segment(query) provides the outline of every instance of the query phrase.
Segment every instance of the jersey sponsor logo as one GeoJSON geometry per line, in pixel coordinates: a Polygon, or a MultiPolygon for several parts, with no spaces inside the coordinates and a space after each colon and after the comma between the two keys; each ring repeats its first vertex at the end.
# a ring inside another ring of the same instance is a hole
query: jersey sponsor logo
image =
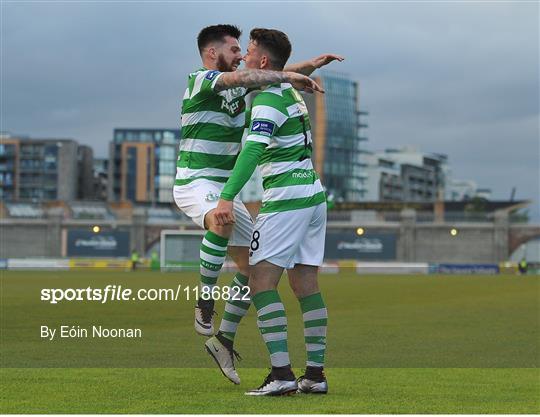
{"type": "Polygon", "coordinates": [[[235,87],[228,90],[225,90],[228,94],[230,97],[229,101],[230,101],[235,98],[241,97],[245,95],[247,91],[244,87],[235,87]]]}
{"type": "Polygon", "coordinates": [[[222,97],[223,97],[229,102],[233,101],[235,99],[245,96],[247,93],[247,89],[243,87],[236,87],[221,91],[217,94],[222,97]]]}
{"type": "Polygon", "coordinates": [[[292,175],[293,178],[303,179],[312,178],[313,176],[313,171],[310,171],[306,172],[293,172],[292,175]]]}
{"type": "Polygon", "coordinates": [[[265,136],[272,136],[275,127],[275,123],[265,120],[254,120],[252,123],[250,131],[257,134],[265,136]]]}
{"type": "Polygon", "coordinates": [[[234,114],[239,113],[239,110],[241,105],[241,101],[237,101],[230,103],[225,99],[222,99],[221,109],[226,109],[230,114],[234,114]]]}
{"type": "Polygon", "coordinates": [[[219,92],[219,96],[223,97],[221,104],[221,110],[226,109],[230,116],[235,116],[241,113],[245,108],[245,102],[243,98],[247,91],[244,87],[237,87],[219,92]]]}
{"type": "Polygon", "coordinates": [[[210,71],[206,74],[205,78],[208,80],[212,81],[219,72],[220,71],[213,70],[215,71],[210,71]]]}

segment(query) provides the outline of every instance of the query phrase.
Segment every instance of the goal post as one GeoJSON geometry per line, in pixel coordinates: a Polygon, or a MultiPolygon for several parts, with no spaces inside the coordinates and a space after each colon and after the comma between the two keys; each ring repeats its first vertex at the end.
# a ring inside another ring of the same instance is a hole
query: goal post
{"type": "Polygon", "coordinates": [[[162,271],[183,270],[198,270],[200,258],[200,245],[203,237],[206,232],[205,230],[196,230],[162,230],[160,238],[160,263],[162,271]]]}

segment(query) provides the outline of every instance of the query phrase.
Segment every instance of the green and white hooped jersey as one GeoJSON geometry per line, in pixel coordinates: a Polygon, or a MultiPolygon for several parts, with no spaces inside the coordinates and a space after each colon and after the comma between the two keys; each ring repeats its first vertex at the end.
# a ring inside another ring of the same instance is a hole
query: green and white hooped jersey
{"type": "Polygon", "coordinates": [[[181,126],[182,130],[182,138],[180,142],[175,185],[185,185],[196,179],[203,178],[219,182],[225,183],[230,176],[240,150],[242,137],[245,124],[245,104],[244,97],[248,91],[243,87],[234,88],[216,93],[214,87],[222,72],[203,68],[189,75],[187,88],[183,98],[181,126]]]}
{"type": "Polygon", "coordinates": [[[250,122],[246,142],[256,142],[268,144],[259,162],[263,183],[263,197],[260,214],[307,208],[325,202],[325,194],[319,178],[313,167],[311,158],[312,150],[312,138],[309,118],[306,106],[300,94],[288,83],[283,83],[279,85],[273,85],[258,94],[254,100],[250,115],[250,122]]]}

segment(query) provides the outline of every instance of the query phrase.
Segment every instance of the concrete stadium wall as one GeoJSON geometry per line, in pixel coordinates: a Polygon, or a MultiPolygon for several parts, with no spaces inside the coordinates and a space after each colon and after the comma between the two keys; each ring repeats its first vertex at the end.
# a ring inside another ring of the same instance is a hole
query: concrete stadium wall
{"type": "Polygon", "coordinates": [[[414,243],[415,254],[414,255],[415,261],[428,262],[457,263],[488,263],[501,261],[495,257],[496,252],[494,238],[494,229],[492,225],[462,225],[456,228],[459,233],[455,236],[451,236],[449,232],[450,227],[447,225],[435,225],[425,226],[416,226],[415,232],[414,243]]]}
{"type": "Polygon", "coordinates": [[[56,252],[55,242],[51,242],[50,227],[45,221],[42,221],[29,224],[2,224],[0,228],[0,258],[42,257],[54,257],[59,255],[56,252]]]}
{"type": "MultiPolygon", "coordinates": [[[[537,225],[522,225],[510,226],[506,212],[496,212],[493,222],[479,223],[464,222],[460,223],[444,223],[440,222],[430,223],[417,222],[415,210],[407,210],[401,211],[400,222],[393,223],[373,222],[373,223],[357,221],[348,228],[363,227],[367,233],[381,233],[388,232],[397,234],[396,261],[401,262],[463,263],[495,263],[507,260],[511,253],[509,241],[515,240],[514,234],[524,235],[523,227],[527,229],[531,237],[540,231],[537,225]],[[459,232],[454,237],[449,233],[453,227],[459,232]]],[[[337,223],[329,222],[328,228],[338,227],[337,223]]],[[[339,227],[342,228],[346,227],[346,223],[340,222],[339,227]]]]}
{"type": "MultiPolygon", "coordinates": [[[[419,224],[402,222],[392,226],[383,226],[379,224],[362,224],[367,234],[392,233],[397,235],[396,248],[396,261],[401,262],[466,263],[495,263],[507,260],[509,253],[498,255],[501,243],[496,242],[494,224],[419,224]],[[450,230],[455,227],[458,231],[457,236],[451,236],[450,230]]],[[[348,230],[343,224],[338,228],[330,223],[328,230],[348,230]]]]}
{"type": "MultiPolygon", "coordinates": [[[[344,222],[328,222],[329,230],[344,231],[356,230],[357,227],[364,227],[368,233],[393,233],[396,237],[396,261],[401,262],[468,263],[494,263],[507,261],[516,243],[540,235],[540,227],[536,225],[509,225],[507,213],[496,213],[493,223],[464,223],[458,224],[417,222],[414,210],[403,210],[400,222],[363,222],[359,220],[344,222]],[[453,226],[458,230],[457,236],[451,236],[449,232],[453,226]]],[[[148,224],[144,210],[135,210],[131,219],[102,221],[65,219],[58,213],[48,213],[48,219],[18,219],[4,218],[0,219],[0,258],[51,257],[58,258],[63,256],[62,237],[70,229],[90,228],[97,223],[103,229],[125,230],[130,232],[130,247],[143,255],[159,237],[160,231],[183,228],[197,228],[190,222],[159,224],[148,224]]]]}

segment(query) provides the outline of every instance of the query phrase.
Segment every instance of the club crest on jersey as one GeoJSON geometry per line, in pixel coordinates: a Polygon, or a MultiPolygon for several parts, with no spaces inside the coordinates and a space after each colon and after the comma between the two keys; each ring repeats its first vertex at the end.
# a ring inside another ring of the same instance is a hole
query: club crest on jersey
{"type": "Polygon", "coordinates": [[[219,74],[219,71],[213,70],[215,71],[210,71],[206,74],[205,78],[210,81],[214,79],[217,74],[219,74]]]}
{"type": "Polygon", "coordinates": [[[268,136],[272,135],[275,127],[275,123],[265,120],[258,120],[256,119],[252,122],[250,132],[256,133],[260,135],[268,136]]]}
{"type": "Polygon", "coordinates": [[[210,192],[206,195],[205,199],[207,202],[211,202],[216,201],[219,199],[219,195],[216,193],[210,192]]]}

